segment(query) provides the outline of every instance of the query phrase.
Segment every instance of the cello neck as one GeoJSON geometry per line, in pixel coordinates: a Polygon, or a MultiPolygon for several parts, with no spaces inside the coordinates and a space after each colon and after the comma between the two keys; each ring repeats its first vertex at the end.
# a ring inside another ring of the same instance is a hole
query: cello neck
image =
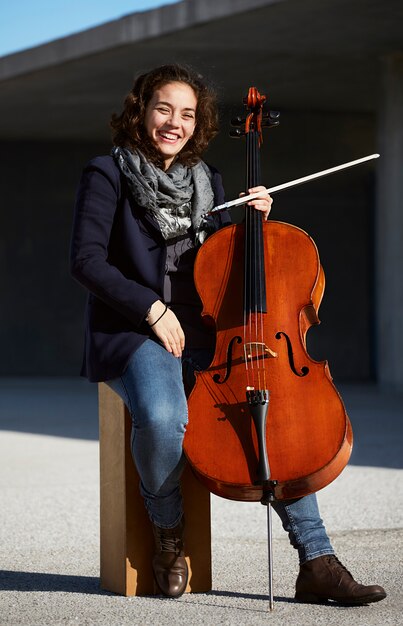
{"type": "MultiPolygon", "coordinates": [[[[263,313],[267,312],[264,252],[263,239],[263,223],[261,211],[256,211],[253,207],[246,205],[245,210],[245,257],[244,296],[244,312],[245,316],[255,313],[263,313]]],[[[261,178],[260,163],[259,132],[256,128],[246,133],[246,143],[247,159],[246,180],[247,190],[260,184],[261,178]]]]}

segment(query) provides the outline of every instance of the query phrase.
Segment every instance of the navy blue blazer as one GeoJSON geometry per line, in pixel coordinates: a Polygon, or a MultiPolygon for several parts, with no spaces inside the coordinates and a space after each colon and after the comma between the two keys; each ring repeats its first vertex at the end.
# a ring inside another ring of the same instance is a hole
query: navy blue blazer
{"type": "MultiPolygon", "coordinates": [[[[94,382],[113,379],[122,374],[133,352],[150,336],[155,337],[145,320],[148,309],[158,299],[163,299],[163,290],[166,254],[166,245],[157,223],[145,209],[137,205],[130,196],[124,178],[110,155],[94,158],[85,168],[80,182],[76,201],[71,246],[71,270],[73,277],[89,290],[85,316],[85,341],[83,362],[81,374],[94,382]]],[[[221,177],[217,171],[211,167],[215,205],[224,203],[224,192],[221,177]]],[[[229,214],[224,212],[210,217],[216,229],[230,223],[229,214]]]]}

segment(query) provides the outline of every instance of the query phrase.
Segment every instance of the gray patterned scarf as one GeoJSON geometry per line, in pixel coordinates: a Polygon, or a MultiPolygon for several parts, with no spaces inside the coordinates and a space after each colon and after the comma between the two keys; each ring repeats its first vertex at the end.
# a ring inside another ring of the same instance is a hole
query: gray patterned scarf
{"type": "Polygon", "coordinates": [[[214,196],[211,184],[211,174],[207,165],[202,161],[189,168],[179,163],[175,163],[165,172],[147,160],[140,151],[132,152],[125,148],[115,147],[112,151],[112,155],[127,181],[130,192],[137,203],[151,212],[157,221],[163,236],[166,240],[177,237],[186,233],[193,227],[196,242],[201,244],[209,233],[208,222],[202,216],[214,206],[214,196]]]}

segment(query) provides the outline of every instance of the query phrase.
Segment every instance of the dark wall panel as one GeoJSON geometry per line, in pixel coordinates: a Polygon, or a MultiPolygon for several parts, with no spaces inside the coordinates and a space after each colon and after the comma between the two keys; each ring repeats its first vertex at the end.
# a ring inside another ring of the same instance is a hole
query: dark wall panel
{"type": "Polygon", "coordinates": [[[0,185],[2,207],[0,221],[1,240],[0,245],[2,298],[0,332],[0,375],[70,375],[78,372],[82,341],[81,324],[85,293],[70,277],[68,267],[69,245],[75,192],[82,167],[94,154],[106,152],[106,146],[50,143],[14,143],[2,144],[2,152],[8,156],[3,162],[0,185]]]}

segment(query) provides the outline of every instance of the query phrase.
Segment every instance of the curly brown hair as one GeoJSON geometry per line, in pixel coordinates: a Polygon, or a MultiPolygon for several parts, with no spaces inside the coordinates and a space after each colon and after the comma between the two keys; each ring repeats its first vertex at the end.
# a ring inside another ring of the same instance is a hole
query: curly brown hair
{"type": "Polygon", "coordinates": [[[112,131],[112,140],[114,145],[135,150],[139,148],[144,155],[157,166],[162,167],[163,163],[162,155],[147,134],[144,124],[146,108],[156,89],[173,82],[181,82],[190,86],[194,91],[197,98],[196,121],[195,131],[176,159],[188,167],[197,163],[211,140],[218,132],[218,116],[217,101],[215,92],[202,76],[189,67],[177,64],[159,66],[147,73],[141,75],[136,79],[132,89],[125,98],[123,112],[119,115],[113,113],[110,124],[112,131]]]}

